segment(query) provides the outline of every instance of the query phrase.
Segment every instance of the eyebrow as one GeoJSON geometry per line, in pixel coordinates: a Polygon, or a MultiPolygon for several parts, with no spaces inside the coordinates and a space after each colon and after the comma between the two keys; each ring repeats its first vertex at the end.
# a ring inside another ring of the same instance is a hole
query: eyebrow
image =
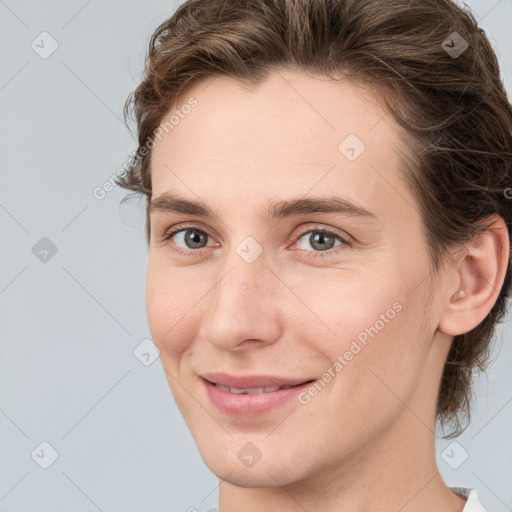
{"type": "MultiPolygon", "coordinates": [[[[334,196],[329,197],[301,198],[288,200],[274,201],[269,200],[268,205],[268,214],[269,220],[283,218],[295,215],[300,215],[318,213],[339,213],[347,215],[362,217],[377,218],[374,213],[346,199],[334,196]]],[[[165,193],[150,201],[150,213],[162,212],[163,213],[179,213],[218,219],[219,217],[207,206],[202,203],[189,200],[174,194],[165,193]]]]}

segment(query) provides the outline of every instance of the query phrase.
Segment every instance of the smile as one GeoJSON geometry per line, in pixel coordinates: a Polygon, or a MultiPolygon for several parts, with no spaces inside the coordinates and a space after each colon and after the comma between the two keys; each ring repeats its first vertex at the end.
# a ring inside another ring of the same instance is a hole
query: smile
{"type": "Polygon", "coordinates": [[[261,376],[235,377],[225,374],[205,374],[200,378],[206,401],[210,403],[216,410],[224,415],[240,418],[245,417],[249,418],[272,413],[288,404],[297,404],[296,397],[305,389],[312,384],[315,380],[293,379],[261,376]]]}

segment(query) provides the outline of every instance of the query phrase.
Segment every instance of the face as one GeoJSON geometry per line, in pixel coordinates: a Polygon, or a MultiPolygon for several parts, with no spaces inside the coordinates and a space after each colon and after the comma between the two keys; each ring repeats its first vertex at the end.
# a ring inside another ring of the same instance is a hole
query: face
{"type": "Polygon", "coordinates": [[[149,326],[175,399],[207,465],[218,476],[240,486],[272,486],[299,481],[348,462],[390,432],[404,434],[404,402],[422,415],[426,393],[419,388],[429,381],[433,394],[439,374],[430,373],[431,347],[436,328],[436,301],[428,302],[430,264],[417,203],[404,183],[398,152],[401,146],[399,131],[368,90],[345,82],[333,82],[294,71],[276,73],[256,89],[223,77],[197,84],[183,96],[182,105],[194,97],[195,107],[155,143],[152,158],[153,203],[146,298],[149,326]],[[171,201],[171,196],[201,205],[203,212],[184,202],[171,201]]]}

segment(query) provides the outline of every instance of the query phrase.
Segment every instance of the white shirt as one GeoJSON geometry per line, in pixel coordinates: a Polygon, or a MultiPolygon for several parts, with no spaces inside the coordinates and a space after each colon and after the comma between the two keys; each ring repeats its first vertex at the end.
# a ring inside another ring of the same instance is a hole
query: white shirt
{"type": "MultiPolygon", "coordinates": [[[[462,497],[462,498],[467,499],[466,504],[462,512],[486,512],[486,511],[481,504],[478,498],[477,489],[458,487],[450,487],[451,490],[462,497]]],[[[217,507],[214,506],[204,511],[205,512],[219,512],[217,507]]]]}
{"type": "Polygon", "coordinates": [[[476,489],[456,487],[449,487],[454,492],[467,500],[466,504],[462,512],[486,512],[479,500],[476,489]]]}

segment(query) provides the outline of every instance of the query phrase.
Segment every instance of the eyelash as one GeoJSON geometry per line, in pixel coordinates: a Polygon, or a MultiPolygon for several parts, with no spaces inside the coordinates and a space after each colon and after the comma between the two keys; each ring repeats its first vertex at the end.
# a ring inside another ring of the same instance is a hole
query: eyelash
{"type": "MultiPolygon", "coordinates": [[[[310,258],[327,257],[337,254],[346,247],[351,247],[351,242],[346,238],[342,236],[337,232],[328,228],[314,226],[303,230],[295,237],[294,244],[307,233],[316,232],[329,235],[338,239],[341,243],[340,245],[324,251],[308,251],[303,249],[299,249],[308,253],[306,257],[310,258]]],[[[190,229],[194,229],[198,232],[210,237],[210,234],[194,225],[183,224],[177,226],[163,236],[162,241],[164,243],[168,243],[173,236],[178,233],[190,229]]],[[[170,249],[181,256],[192,257],[202,254],[203,249],[207,249],[207,247],[196,249],[185,249],[178,247],[170,249]]]]}

